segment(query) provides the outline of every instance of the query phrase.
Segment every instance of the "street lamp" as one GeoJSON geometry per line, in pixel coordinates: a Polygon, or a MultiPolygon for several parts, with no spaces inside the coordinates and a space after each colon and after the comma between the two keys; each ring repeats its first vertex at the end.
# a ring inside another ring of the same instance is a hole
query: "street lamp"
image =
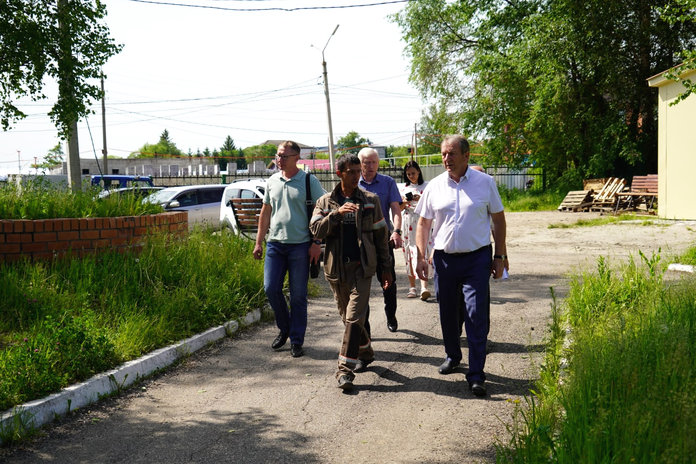
{"type": "Polygon", "coordinates": [[[322,58],[323,74],[324,86],[327,110],[329,137],[329,148],[330,170],[335,170],[334,161],[334,157],[333,134],[331,113],[327,72],[327,66],[324,57],[324,52],[330,40],[338,29],[339,25],[338,24],[328,39],[322,51],[322,58]]]}

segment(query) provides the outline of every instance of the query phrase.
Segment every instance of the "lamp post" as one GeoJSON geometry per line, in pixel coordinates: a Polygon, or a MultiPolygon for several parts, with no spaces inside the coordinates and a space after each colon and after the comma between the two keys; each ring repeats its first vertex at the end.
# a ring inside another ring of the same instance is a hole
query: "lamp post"
{"type": "Polygon", "coordinates": [[[335,171],[334,160],[333,134],[331,113],[327,72],[327,66],[324,57],[324,52],[330,40],[338,29],[339,25],[338,24],[328,39],[322,51],[322,57],[323,75],[325,95],[326,100],[328,124],[329,138],[329,149],[330,169],[335,171]]]}

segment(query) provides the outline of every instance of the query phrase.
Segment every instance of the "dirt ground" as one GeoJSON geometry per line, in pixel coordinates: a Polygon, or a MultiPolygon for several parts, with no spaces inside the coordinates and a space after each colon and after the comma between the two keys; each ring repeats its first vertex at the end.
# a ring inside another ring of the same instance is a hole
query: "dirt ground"
{"type": "Polygon", "coordinates": [[[399,296],[399,332],[388,333],[381,307],[381,294],[373,288],[371,319],[377,360],[366,372],[357,375],[355,392],[346,395],[338,389],[333,375],[343,328],[325,282],[318,280],[321,296],[311,300],[304,358],[292,359],[287,349],[275,353],[269,346],[277,331],[273,323],[264,323],[197,353],[175,368],[146,381],[118,397],[76,413],[45,429],[39,438],[18,448],[0,450],[0,461],[19,463],[165,462],[170,463],[213,462],[331,463],[335,462],[406,463],[495,462],[495,444],[507,441],[506,425],[510,424],[516,401],[527,395],[541,357],[550,313],[550,287],[563,297],[569,273],[594,268],[600,254],[617,262],[640,250],[649,255],[659,249],[665,257],[696,244],[696,222],[670,221],[644,225],[640,223],[549,230],[548,224],[571,223],[599,215],[595,213],[552,213],[508,213],[508,254],[510,258],[510,279],[492,283],[490,350],[486,365],[489,396],[478,400],[467,390],[465,364],[446,377],[438,374],[437,367],[444,358],[436,303],[404,298],[407,288],[402,256],[397,255],[399,296]]]}

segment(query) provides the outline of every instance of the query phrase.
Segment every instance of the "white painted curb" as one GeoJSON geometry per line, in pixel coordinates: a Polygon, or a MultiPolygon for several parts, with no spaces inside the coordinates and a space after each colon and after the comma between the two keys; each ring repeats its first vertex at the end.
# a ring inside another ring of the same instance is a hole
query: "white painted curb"
{"type": "Polygon", "coordinates": [[[38,428],[69,412],[96,402],[102,397],[124,388],[160,369],[167,367],[182,358],[212,343],[236,332],[240,326],[245,327],[260,321],[262,313],[261,309],[254,309],[238,321],[234,320],[166,347],[154,351],[135,360],[130,361],[112,370],[98,374],[84,382],[70,386],[50,396],[23,404],[5,412],[0,415],[0,430],[6,430],[11,427],[16,416],[21,416],[23,425],[38,428]]]}
{"type": "Polygon", "coordinates": [[[692,265],[678,264],[673,263],[668,266],[668,270],[685,272],[694,273],[695,266],[692,265]]]}

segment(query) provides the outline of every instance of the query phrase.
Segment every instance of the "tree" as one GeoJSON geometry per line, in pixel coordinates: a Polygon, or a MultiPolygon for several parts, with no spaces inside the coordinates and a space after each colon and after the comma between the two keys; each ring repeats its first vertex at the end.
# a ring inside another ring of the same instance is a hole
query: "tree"
{"type": "MultiPolygon", "coordinates": [[[[29,97],[34,101],[48,98],[43,92],[45,81],[53,78],[58,82],[59,96],[48,114],[56,126],[60,137],[70,141],[69,169],[76,160],[79,171],[76,128],[78,120],[89,113],[90,102],[102,96],[100,85],[92,80],[102,77],[102,68],[109,58],[120,51],[121,46],[115,44],[109,36],[108,28],[99,22],[106,16],[106,7],[101,1],[75,0],[5,0],[0,11],[0,103],[0,122],[4,130],[8,130],[14,122],[27,116],[15,104],[18,98],[29,97]]],[[[79,172],[72,172],[70,178],[74,189],[79,188],[79,172]]]]}
{"type": "Polygon", "coordinates": [[[272,144],[266,144],[262,145],[257,145],[244,148],[243,152],[246,159],[247,164],[250,164],[258,160],[262,160],[267,165],[274,160],[277,150],[277,146],[272,144]]]}
{"type": "Polygon", "coordinates": [[[532,162],[544,167],[550,179],[615,176],[628,176],[634,173],[656,172],[656,93],[645,84],[647,78],[676,64],[678,51],[695,45],[696,23],[682,23],[677,27],[666,22],[656,7],[667,5],[670,0],[648,1],[559,0],[551,2],[541,0],[449,2],[445,0],[426,0],[411,3],[394,18],[402,29],[412,63],[411,79],[425,97],[435,102],[436,113],[431,110],[435,133],[448,133],[455,125],[458,132],[482,141],[484,151],[492,162],[522,165],[532,162]],[[442,119],[441,110],[446,109],[447,117],[442,119]]]}
{"type": "Polygon", "coordinates": [[[51,169],[56,167],[61,166],[65,159],[64,156],[64,152],[61,143],[57,143],[56,146],[49,150],[43,158],[43,162],[37,164],[35,167],[42,169],[51,169]]]}
{"type": "Polygon", "coordinates": [[[167,129],[164,129],[157,144],[152,144],[146,143],[136,152],[130,153],[129,158],[149,158],[163,155],[176,156],[182,156],[183,153],[172,140],[167,129]]]}
{"type": "Polygon", "coordinates": [[[230,161],[237,162],[237,169],[246,169],[247,164],[245,159],[234,159],[237,154],[237,148],[232,137],[228,135],[225,140],[223,144],[220,148],[220,156],[217,160],[221,170],[227,169],[227,166],[230,161]]]}
{"type": "Polygon", "coordinates": [[[338,139],[336,144],[339,150],[346,153],[350,153],[357,154],[363,146],[371,145],[372,142],[368,139],[360,136],[356,131],[350,131],[344,136],[338,139]]]}

